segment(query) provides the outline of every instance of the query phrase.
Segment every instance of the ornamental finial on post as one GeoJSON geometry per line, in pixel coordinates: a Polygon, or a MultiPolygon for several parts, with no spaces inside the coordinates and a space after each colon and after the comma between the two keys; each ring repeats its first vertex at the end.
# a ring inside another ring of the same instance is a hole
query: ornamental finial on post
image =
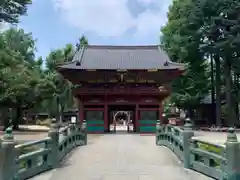
{"type": "Polygon", "coordinates": [[[237,136],[235,132],[235,129],[231,127],[228,129],[227,142],[237,142],[238,140],[237,141],[237,136]]]}
{"type": "Polygon", "coordinates": [[[14,140],[14,137],[12,133],[12,127],[11,126],[7,128],[4,133],[3,140],[6,141],[10,141],[14,140]]]}
{"type": "Polygon", "coordinates": [[[187,118],[185,119],[184,130],[192,130],[192,128],[193,126],[190,118],[187,118]]]}

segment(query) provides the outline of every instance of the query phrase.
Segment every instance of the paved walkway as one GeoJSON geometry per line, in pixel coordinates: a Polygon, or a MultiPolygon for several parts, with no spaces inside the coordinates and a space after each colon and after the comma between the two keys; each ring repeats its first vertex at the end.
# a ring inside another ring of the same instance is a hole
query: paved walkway
{"type": "Polygon", "coordinates": [[[88,145],[77,148],[65,158],[65,160],[59,168],[32,178],[32,180],[77,180],[81,179],[86,180],[157,180],[161,179],[172,180],[208,180],[212,179],[200,174],[189,170],[185,170],[177,158],[171,151],[164,147],[159,147],[155,145],[155,136],[143,136],[131,134],[118,134],[114,135],[102,135],[94,138],[90,138],[88,145]]]}

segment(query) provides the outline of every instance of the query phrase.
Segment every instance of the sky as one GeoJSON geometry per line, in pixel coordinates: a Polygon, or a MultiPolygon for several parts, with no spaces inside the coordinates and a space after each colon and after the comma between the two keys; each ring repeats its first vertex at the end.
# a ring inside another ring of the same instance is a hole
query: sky
{"type": "Polygon", "coordinates": [[[33,36],[37,41],[37,56],[41,56],[46,57],[50,51],[56,49],[64,47],[68,43],[76,44],[77,40],[84,34],[88,38],[89,44],[100,45],[154,45],[159,44],[160,28],[167,22],[167,12],[172,0],[33,0],[33,4],[29,6],[27,16],[21,17],[19,27],[24,29],[27,32],[32,32],[33,36]]]}

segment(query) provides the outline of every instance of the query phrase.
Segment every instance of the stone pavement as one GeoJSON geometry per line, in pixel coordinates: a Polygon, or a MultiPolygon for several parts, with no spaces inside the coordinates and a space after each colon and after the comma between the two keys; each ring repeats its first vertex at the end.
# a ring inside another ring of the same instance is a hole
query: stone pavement
{"type": "Polygon", "coordinates": [[[65,159],[59,168],[42,174],[31,179],[34,180],[80,180],[78,179],[87,180],[161,180],[159,179],[168,180],[209,180],[212,179],[193,171],[184,169],[183,166],[175,155],[171,151],[164,147],[155,146],[155,136],[142,136],[135,134],[109,134],[107,135],[100,135],[96,138],[89,138],[88,144],[87,146],[79,147],[72,151],[65,159]]]}

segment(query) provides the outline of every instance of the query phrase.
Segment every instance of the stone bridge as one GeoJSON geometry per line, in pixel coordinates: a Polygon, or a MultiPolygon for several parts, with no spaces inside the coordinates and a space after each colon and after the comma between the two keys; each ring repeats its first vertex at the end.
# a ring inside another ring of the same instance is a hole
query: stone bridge
{"type": "Polygon", "coordinates": [[[110,134],[108,135],[104,135],[97,137],[91,137],[87,146],[80,147],[75,149],[66,157],[61,166],[54,170],[33,178],[33,180],[76,180],[80,179],[87,180],[157,180],[161,179],[172,180],[207,180],[211,178],[190,170],[184,169],[180,161],[175,154],[165,147],[159,147],[155,145],[155,136],[142,136],[138,134],[110,134]]]}
{"type": "Polygon", "coordinates": [[[195,137],[191,128],[188,123],[184,128],[175,127],[169,125],[161,126],[158,122],[156,135],[124,134],[86,135],[85,126],[81,127],[73,124],[60,129],[55,125],[50,129],[49,136],[39,141],[29,142],[24,144],[16,145],[11,133],[11,129],[8,129],[1,142],[0,157],[0,180],[21,180],[25,179],[40,180],[76,180],[80,179],[87,180],[157,180],[161,179],[172,180],[207,180],[211,179],[232,180],[237,180],[239,177],[239,143],[234,132],[231,128],[225,145],[218,145],[202,141],[195,137]]]}

